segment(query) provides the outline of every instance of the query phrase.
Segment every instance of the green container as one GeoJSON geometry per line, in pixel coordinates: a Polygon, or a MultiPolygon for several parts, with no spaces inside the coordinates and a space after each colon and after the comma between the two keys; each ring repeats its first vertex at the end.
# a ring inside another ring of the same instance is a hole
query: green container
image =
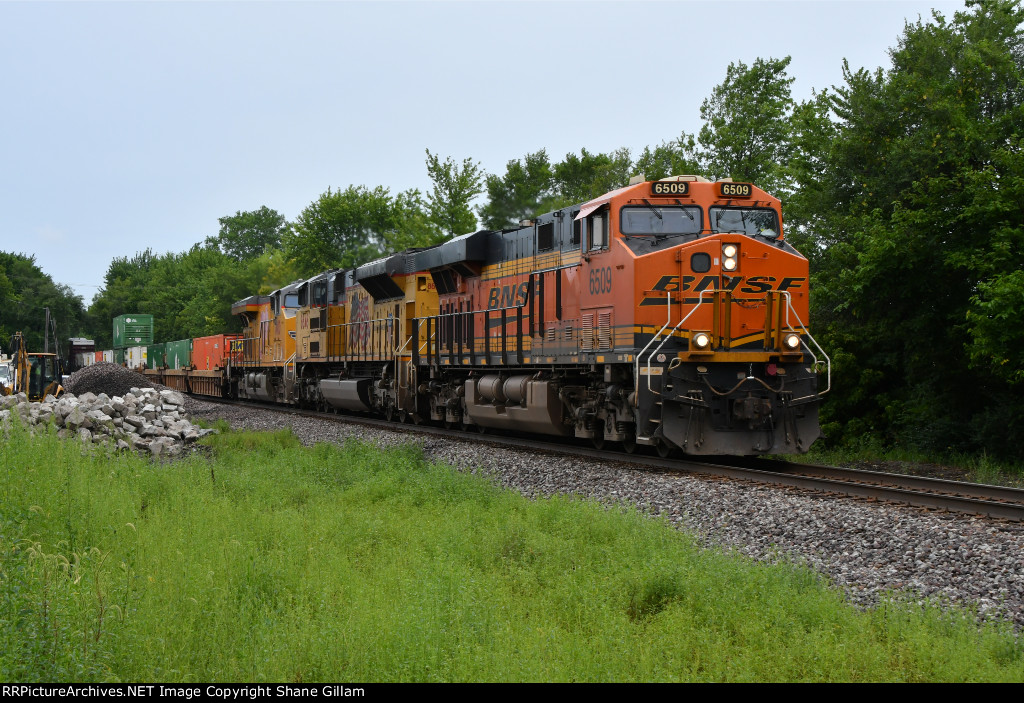
{"type": "Polygon", "coordinates": [[[192,338],[182,340],[167,342],[165,346],[165,355],[166,365],[171,369],[180,369],[191,366],[192,358],[192,338]]]}
{"type": "Polygon", "coordinates": [[[166,343],[160,343],[158,344],[152,344],[147,346],[147,368],[152,369],[158,369],[163,367],[164,363],[164,358],[166,343]]]}
{"type": "Polygon", "coordinates": [[[153,314],[127,314],[113,318],[113,347],[118,348],[123,348],[153,344],[153,314]]]}
{"type": "Polygon", "coordinates": [[[123,348],[114,348],[114,363],[122,366],[125,362],[126,354],[126,350],[123,348]]]}

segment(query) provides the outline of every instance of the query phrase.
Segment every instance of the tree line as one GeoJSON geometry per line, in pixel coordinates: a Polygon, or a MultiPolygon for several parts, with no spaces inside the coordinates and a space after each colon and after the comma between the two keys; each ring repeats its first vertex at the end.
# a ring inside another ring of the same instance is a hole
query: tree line
{"type": "Polygon", "coordinates": [[[986,452],[1003,457],[1024,458],[1016,438],[1024,435],[1024,139],[1024,15],[1019,0],[981,0],[948,18],[940,15],[906,24],[886,67],[871,71],[843,66],[843,82],[797,102],[792,96],[789,57],[733,63],[700,108],[701,128],[631,154],[626,148],[598,154],[584,149],[553,161],[544,148],[509,161],[503,174],[486,174],[474,160],[443,159],[427,150],[425,162],[433,187],[426,195],[412,189],[394,194],[386,186],[328,188],[291,222],[269,207],[222,217],[218,233],[184,253],[157,255],[150,251],[113,260],[93,304],[81,315],[100,345],[109,342],[111,317],[128,312],[153,312],[159,339],[171,339],[238,329],[228,310],[233,301],[330,268],[355,266],[389,251],[432,245],[480,227],[497,230],[624,185],[639,172],[649,180],[686,172],[753,182],[782,198],[788,238],[810,259],[812,276],[812,330],[833,358],[833,391],[823,409],[822,422],[831,443],[913,447],[932,452],[986,452]]]}

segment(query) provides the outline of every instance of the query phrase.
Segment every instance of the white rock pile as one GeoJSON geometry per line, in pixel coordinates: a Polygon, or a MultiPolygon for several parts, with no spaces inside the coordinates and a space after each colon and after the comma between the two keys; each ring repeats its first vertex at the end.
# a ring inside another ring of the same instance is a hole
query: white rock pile
{"type": "Polygon", "coordinates": [[[131,450],[156,456],[176,456],[181,454],[189,444],[217,430],[199,428],[191,423],[184,411],[185,397],[175,390],[133,387],[122,396],[111,397],[104,393],[85,392],[77,396],[68,393],[58,399],[48,395],[42,402],[29,402],[24,393],[0,398],[0,427],[9,425],[13,414],[20,416],[22,424],[31,427],[54,422],[60,437],[78,437],[82,442],[111,445],[120,450],[131,450]]]}

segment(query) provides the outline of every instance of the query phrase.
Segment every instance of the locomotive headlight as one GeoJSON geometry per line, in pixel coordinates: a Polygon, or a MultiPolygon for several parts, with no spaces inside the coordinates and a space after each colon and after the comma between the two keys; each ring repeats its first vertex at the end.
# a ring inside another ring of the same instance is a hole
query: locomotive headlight
{"type": "Polygon", "coordinates": [[[722,256],[723,260],[722,265],[725,271],[736,271],[738,264],[738,246],[735,244],[723,244],[722,249],[722,256]]]}
{"type": "Polygon", "coordinates": [[[710,335],[705,332],[698,332],[693,334],[692,338],[692,342],[695,348],[699,350],[705,350],[710,347],[711,340],[710,335]]]}
{"type": "Polygon", "coordinates": [[[785,336],[783,340],[783,345],[787,351],[798,351],[801,345],[801,339],[799,334],[791,333],[785,336]]]}

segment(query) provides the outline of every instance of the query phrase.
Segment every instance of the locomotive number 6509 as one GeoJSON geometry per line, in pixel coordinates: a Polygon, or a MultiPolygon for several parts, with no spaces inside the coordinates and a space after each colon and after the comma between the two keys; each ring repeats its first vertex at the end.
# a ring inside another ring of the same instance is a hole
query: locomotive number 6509
{"type": "Polygon", "coordinates": [[[610,293],[612,288],[612,272],[610,267],[599,268],[591,269],[589,277],[589,291],[591,295],[610,293]]]}
{"type": "Polygon", "coordinates": [[[652,195],[688,195],[689,191],[689,183],[685,181],[668,181],[666,182],[658,181],[651,184],[651,191],[652,195]]]}

